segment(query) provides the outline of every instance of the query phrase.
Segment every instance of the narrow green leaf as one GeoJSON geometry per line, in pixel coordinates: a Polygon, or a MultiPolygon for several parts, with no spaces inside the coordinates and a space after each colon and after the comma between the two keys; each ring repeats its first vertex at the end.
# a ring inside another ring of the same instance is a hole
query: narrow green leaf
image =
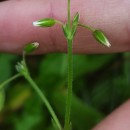
{"type": "Polygon", "coordinates": [[[62,27],[64,34],[67,39],[70,37],[71,32],[69,28],[68,24],[64,24],[62,27]]]}
{"type": "Polygon", "coordinates": [[[5,93],[3,89],[1,90],[0,91],[0,111],[3,109],[5,100],[5,93]]]}
{"type": "Polygon", "coordinates": [[[65,23],[62,27],[65,37],[67,37],[68,33],[67,32],[66,24],[65,23]]]}
{"type": "Polygon", "coordinates": [[[72,39],[75,35],[77,30],[77,26],[73,26],[71,32],[72,39]]]}
{"type": "Polygon", "coordinates": [[[79,18],[80,16],[78,12],[77,12],[75,16],[74,17],[72,24],[71,34],[72,38],[75,36],[77,30],[77,26],[79,22],[79,18]]]}
{"type": "Polygon", "coordinates": [[[79,21],[80,15],[80,13],[79,15],[78,11],[74,17],[73,21],[73,25],[76,25],[76,27],[79,21]]]}

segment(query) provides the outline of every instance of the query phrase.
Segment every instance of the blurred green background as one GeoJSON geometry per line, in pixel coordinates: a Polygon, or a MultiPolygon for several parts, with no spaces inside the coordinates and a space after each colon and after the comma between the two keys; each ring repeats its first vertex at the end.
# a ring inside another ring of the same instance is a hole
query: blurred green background
{"type": "MultiPolygon", "coordinates": [[[[122,53],[118,54],[114,54],[82,55],[74,55],[74,81],[73,90],[74,90],[72,102],[72,109],[71,118],[73,130],[89,130],[112,111],[129,98],[130,92],[130,53],[122,53]]],[[[7,85],[5,89],[5,100],[1,91],[0,96],[0,103],[2,108],[3,101],[5,101],[3,108],[0,113],[0,130],[54,130],[51,121],[51,117],[48,111],[44,105],[41,100],[25,79],[21,77],[7,85]]],[[[47,54],[40,56],[27,56],[27,62],[31,75],[36,82],[44,92],[57,114],[62,124],[64,123],[65,106],[65,102],[67,83],[67,54],[47,54]]],[[[16,74],[15,66],[17,62],[21,60],[21,56],[12,55],[8,54],[0,54],[0,84],[4,81],[15,74],[16,74]]]]}

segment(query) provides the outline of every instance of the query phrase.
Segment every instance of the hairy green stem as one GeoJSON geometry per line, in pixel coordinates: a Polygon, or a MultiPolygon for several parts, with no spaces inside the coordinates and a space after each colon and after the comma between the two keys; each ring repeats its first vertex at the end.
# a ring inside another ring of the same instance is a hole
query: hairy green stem
{"type": "Polygon", "coordinates": [[[5,81],[0,85],[0,90],[4,88],[4,86],[8,84],[8,83],[21,76],[21,74],[17,73],[19,74],[17,74],[5,81]]]}
{"type": "Polygon", "coordinates": [[[70,16],[71,18],[70,13],[70,0],[68,0],[68,24],[70,28],[70,23],[71,25],[70,21],[71,22],[70,16]]]}
{"type": "Polygon", "coordinates": [[[72,92],[72,88],[73,76],[73,59],[72,48],[73,40],[69,40],[68,38],[67,42],[68,40],[68,90],[66,104],[66,108],[65,121],[65,125],[64,129],[67,130],[71,129],[70,128],[70,119],[71,105],[72,92]]]}
{"type": "Polygon", "coordinates": [[[51,115],[57,126],[59,130],[63,130],[62,129],[61,125],[56,115],[49,102],[45,96],[42,92],[37,85],[32,79],[29,75],[26,75],[25,77],[27,80],[31,85],[40,97],[45,104],[51,115]]]}

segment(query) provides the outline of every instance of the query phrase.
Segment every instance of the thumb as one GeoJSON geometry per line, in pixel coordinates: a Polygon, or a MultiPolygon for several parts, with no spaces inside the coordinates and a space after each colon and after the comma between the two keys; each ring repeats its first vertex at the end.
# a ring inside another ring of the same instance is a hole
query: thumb
{"type": "MultiPolygon", "coordinates": [[[[21,53],[22,49],[25,44],[31,42],[36,41],[40,43],[40,47],[37,53],[60,52],[67,52],[67,44],[65,39],[61,28],[58,24],[53,27],[49,28],[45,28],[33,27],[32,22],[44,18],[49,17],[57,19],[65,22],[67,18],[67,0],[36,0],[27,1],[25,0],[17,1],[19,0],[14,0],[12,1],[0,2],[0,27],[1,31],[0,38],[0,51],[2,52],[21,53]]],[[[90,0],[76,0],[71,2],[71,12],[72,16],[78,11],[81,15],[81,22],[94,27],[99,28],[105,31],[112,45],[110,49],[99,45],[93,38],[90,32],[83,28],[79,27],[77,34],[74,41],[74,45],[73,49],[75,53],[98,53],[119,52],[126,51],[130,50],[130,46],[129,44],[130,40],[129,37],[130,25],[128,24],[130,19],[129,15],[130,11],[129,8],[130,2],[126,0],[120,2],[116,0],[110,0],[108,1],[100,0],[96,3],[95,0],[88,1],[90,0]]]]}

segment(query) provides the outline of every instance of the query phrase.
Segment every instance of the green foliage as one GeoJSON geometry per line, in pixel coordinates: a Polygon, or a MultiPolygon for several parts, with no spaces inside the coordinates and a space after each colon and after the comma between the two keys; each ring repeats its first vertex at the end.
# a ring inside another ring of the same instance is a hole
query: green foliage
{"type": "MultiPolygon", "coordinates": [[[[72,109],[71,118],[72,126],[74,130],[89,130],[113,110],[130,97],[130,89],[129,85],[130,77],[129,70],[130,72],[130,53],[122,53],[124,54],[98,55],[74,55],[74,88],[73,86],[74,92],[72,99],[72,109]]],[[[4,119],[0,121],[0,129],[9,130],[36,130],[34,129],[43,130],[54,130],[51,121],[51,117],[44,105],[41,101],[37,95],[23,79],[19,79],[10,84],[6,93],[7,97],[3,111],[0,112],[0,119],[4,119]]],[[[32,62],[39,63],[35,70],[31,71],[31,75],[33,75],[36,81],[42,89],[43,89],[51,104],[54,108],[62,124],[64,120],[65,108],[65,100],[67,81],[66,77],[67,73],[67,54],[48,54],[41,58],[29,57],[32,61],[28,63],[31,68],[32,62]],[[35,77],[35,72],[37,74],[35,77]]],[[[0,80],[1,82],[8,78],[11,75],[15,73],[15,69],[11,69],[11,66],[14,66],[14,60],[18,61],[14,56],[4,55],[0,55],[0,71],[5,75],[0,76],[0,80]],[[5,70],[5,65],[7,67],[5,70]]],[[[33,66],[30,70],[34,68],[33,66]]]]}
{"type": "MultiPolygon", "coordinates": [[[[0,75],[1,73],[0,79],[0,83],[7,79],[7,77],[8,79],[11,74],[13,72],[11,71],[12,63],[11,63],[16,57],[17,56],[1,54],[0,57],[0,75]]],[[[0,90],[0,111],[3,109],[5,100],[5,90],[1,89],[0,90]]]]}
{"type": "MultiPolygon", "coordinates": [[[[36,126],[40,124],[40,122],[44,121],[45,120],[44,113],[42,113],[42,106],[40,101],[39,103],[39,98],[34,95],[33,97],[32,97],[28,100],[27,101],[24,106],[24,108],[22,112],[22,114],[23,115],[14,117],[14,121],[13,121],[15,125],[15,129],[18,130],[34,130],[36,126]],[[35,106],[34,104],[35,102],[35,106]]],[[[44,122],[43,125],[45,125],[44,122]]]]}
{"type": "Polygon", "coordinates": [[[9,78],[12,73],[12,68],[13,64],[12,61],[15,60],[16,56],[7,54],[0,54],[0,74],[2,74],[0,77],[0,82],[2,82],[7,79],[9,78]]]}
{"type": "Polygon", "coordinates": [[[0,90],[0,111],[3,109],[5,100],[5,94],[4,90],[0,90]]]}

